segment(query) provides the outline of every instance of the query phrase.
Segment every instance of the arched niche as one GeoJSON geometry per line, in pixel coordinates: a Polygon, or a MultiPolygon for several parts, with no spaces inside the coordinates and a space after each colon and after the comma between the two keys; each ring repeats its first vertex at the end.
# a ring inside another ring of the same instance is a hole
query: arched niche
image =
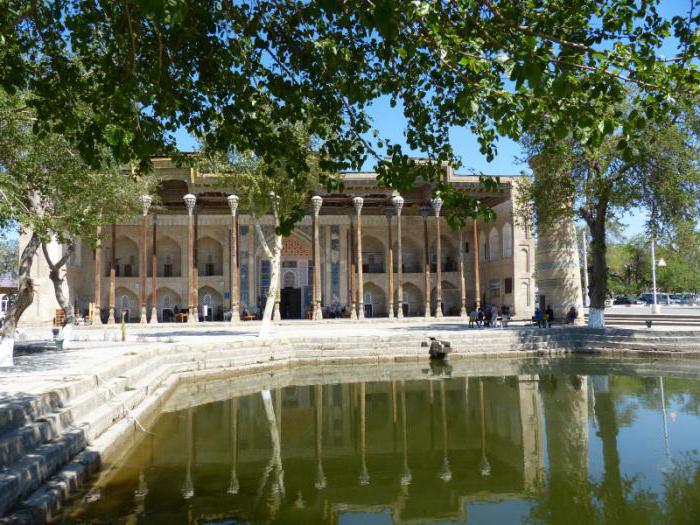
{"type": "Polygon", "coordinates": [[[201,276],[218,276],[223,275],[223,245],[218,241],[211,237],[207,236],[199,239],[197,245],[197,262],[198,274],[201,276]]]}
{"type": "MultiPolygon", "coordinates": [[[[115,265],[116,277],[139,277],[139,251],[137,243],[128,237],[122,236],[116,238],[115,265]]],[[[107,275],[109,275],[109,267],[111,256],[111,252],[107,258],[107,275]]]]}
{"type": "Polygon", "coordinates": [[[362,251],[363,273],[385,273],[385,263],[386,255],[384,243],[379,239],[371,235],[363,235],[362,242],[362,251]]]}
{"type": "Polygon", "coordinates": [[[204,319],[204,311],[203,306],[208,306],[208,313],[206,320],[223,320],[223,297],[221,293],[209,286],[204,286],[199,289],[198,294],[199,302],[198,307],[200,316],[204,319]]]}
{"type": "Polygon", "coordinates": [[[166,237],[157,240],[156,248],[157,260],[157,273],[158,277],[181,277],[182,273],[182,251],[181,247],[177,241],[170,237],[166,237]]]}
{"type": "Polygon", "coordinates": [[[366,313],[371,317],[381,317],[387,315],[386,295],[383,289],[373,283],[368,283],[364,285],[364,301],[366,313]],[[371,307],[367,307],[368,303],[371,307]]]}
{"type": "Polygon", "coordinates": [[[135,293],[125,287],[117,287],[115,291],[115,320],[120,323],[123,318],[125,322],[129,322],[138,321],[140,318],[140,302],[135,293]]]}
{"type": "Polygon", "coordinates": [[[420,289],[412,283],[404,283],[403,287],[404,315],[407,316],[418,316],[424,314],[424,296],[421,289],[420,289]]]}

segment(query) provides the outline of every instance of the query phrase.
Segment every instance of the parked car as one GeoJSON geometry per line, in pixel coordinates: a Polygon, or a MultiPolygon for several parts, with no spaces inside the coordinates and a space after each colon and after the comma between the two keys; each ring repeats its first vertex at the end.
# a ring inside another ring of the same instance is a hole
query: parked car
{"type": "MultiPolygon", "coordinates": [[[[657,303],[663,305],[667,305],[672,304],[669,293],[657,292],[657,303]]],[[[654,303],[653,294],[654,293],[648,292],[640,295],[638,299],[647,305],[651,305],[654,303]]]]}
{"type": "Polygon", "coordinates": [[[629,296],[617,296],[612,303],[615,305],[631,305],[644,304],[644,302],[639,300],[635,297],[629,296]]]}

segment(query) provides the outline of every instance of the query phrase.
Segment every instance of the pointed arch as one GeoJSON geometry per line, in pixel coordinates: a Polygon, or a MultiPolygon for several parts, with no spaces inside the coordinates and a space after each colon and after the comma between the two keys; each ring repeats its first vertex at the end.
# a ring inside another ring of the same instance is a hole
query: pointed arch
{"type": "Polygon", "coordinates": [[[197,265],[199,276],[218,276],[223,275],[223,247],[222,243],[210,236],[199,237],[197,244],[197,265]]]}
{"type": "Polygon", "coordinates": [[[170,236],[157,239],[156,251],[157,257],[157,277],[180,277],[182,274],[182,248],[178,242],[170,236]]]}

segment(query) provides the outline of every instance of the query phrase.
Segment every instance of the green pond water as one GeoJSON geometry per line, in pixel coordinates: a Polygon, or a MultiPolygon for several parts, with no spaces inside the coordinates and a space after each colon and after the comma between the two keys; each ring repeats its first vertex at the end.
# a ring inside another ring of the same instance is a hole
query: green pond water
{"type": "Polygon", "coordinates": [[[451,523],[487,524],[528,523],[700,523],[700,364],[565,358],[552,360],[494,360],[457,362],[445,369],[417,365],[305,368],[258,376],[182,385],[165,406],[149,434],[138,436],[124,460],[102,474],[91,488],[76,498],[57,520],[62,523],[221,523],[330,524],[451,523]]]}

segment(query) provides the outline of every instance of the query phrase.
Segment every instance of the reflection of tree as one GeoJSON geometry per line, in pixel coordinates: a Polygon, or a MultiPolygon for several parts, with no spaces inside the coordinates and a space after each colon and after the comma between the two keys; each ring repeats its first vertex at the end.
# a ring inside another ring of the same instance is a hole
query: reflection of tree
{"type": "Polygon", "coordinates": [[[544,406],[548,457],[549,461],[549,477],[547,488],[531,510],[530,522],[559,524],[588,523],[594,522],[595,510],[593,504],[593,493],[591,484],[588,478],[588,414],[587,385],[579,375],[542,378],[542,398],[544,406]]]}
{"type": "Polygon", "coordinates": [[[664,487],[665,491],[665,507],[664,518],[665,523],[682,524],[696,524],[700,515],[700,461],[696,453],[688,453],[674,460],[673,467],[670,471],[665,473],[664,487]]]}

